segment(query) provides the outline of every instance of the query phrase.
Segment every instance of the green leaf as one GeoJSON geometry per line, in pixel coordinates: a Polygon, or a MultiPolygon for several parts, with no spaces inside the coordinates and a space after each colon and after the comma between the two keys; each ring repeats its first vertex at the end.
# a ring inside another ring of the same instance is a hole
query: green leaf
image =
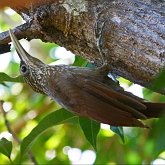
{"type": "Polygon", "coordinates": [[[7,140],[8,139],[3,138],[1,139],[0,140],[0,153],[4,154],[6,156],[10,159],[12,148],[12,142],[7,140]]]}
{"type": "Polygon", "coordinates": [[[93,120],[88,119],[83,117],[79,117],[79,122],[81,127],[83,131],[85,136],[89,142],[93,147],[96,151],[97,150],[96,139],[97,141],[97,136],[99,132],[100,128],[100,123],[97,122],[93,120]]]}
{"type": "Polygon", "coordinates": [[[87,60],[79,56],[75,56],[75,61],[73,65],[76,66],[86,66],[87,62],[88,64],[87,60]]]}
{"type": "Polygon", "coordinates": [[[152,89],[155,90],[153,89],[157,90],[162,88],[165,87],[165,69],[162,69],[162,70],[157,76],[154,80],[151,86],[151,90],[152,89]]]}
{"type": "Polygon", "coordinates": [[[165,128],[165,113],[162,117],[153,124],[152,129],[153,134],[152,137],[154,138],[154,142],[155,148],[153,152],[155,153],[155,156],[157,156],[162,152],[165,150],[165,130],[164,132],[165,128]]]}
{"type": "Polygon", "coordinates": [[[23,140],[21,144],[21,156],[23,156],[28,149],[33,143],[39,135],[45,131],[47,129],[55,125],[57,125],[69,122],[75,122],[75,121],[77,117],[78,116],[76,116],[68,111],[62,108],[62,109],[55,111],[49,114],[40,121],[38,125],[34,128],[33,129],[28,136],[26,136],[23,140]]]}
{"type": "Polygon", "coordinates": [[[0,72],[0,83],[9,82],[24,82],[22,76],[20,76],[13,78],[7,75],[6,73],[0,72]]]}
{"type": "Polygon", "coordinates": [[[123,127],[110,126],[110,129],[114,132],[119,135],[123,142],[124,143],[125,142],[124,135],[123,127]]]}
{"type": "Polygon", "coordinates": [[[3,82],[1,83],[0,84],[5,87],[9,87],[6,83],[3,82]]]}

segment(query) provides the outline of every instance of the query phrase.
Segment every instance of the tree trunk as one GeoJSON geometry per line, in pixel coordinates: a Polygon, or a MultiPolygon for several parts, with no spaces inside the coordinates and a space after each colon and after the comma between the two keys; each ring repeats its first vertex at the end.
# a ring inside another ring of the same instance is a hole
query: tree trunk
{"type": "MultiPolygon", "coordinates": [[[[45,41],[54,42],[66,48],[76,54],[84,57],[98,65],[101,65],[103,56],[105,61],[106,59],[111,67],[111,72],[128,79],[133,82],[146,87],[149,87],[156,74],[163,68],[165,61],[165,1],[161,1],[135,0],[62,0],[48,0],[38,4],[33,4],[15,9],[24,19],[26,23],[14,29],[15,34],[19,39],[24,38],[30,39],[39,38],[45,41]]],[[[0,45],[7,44],[10,40],[8,32],[0,33],[0,45]]]]}

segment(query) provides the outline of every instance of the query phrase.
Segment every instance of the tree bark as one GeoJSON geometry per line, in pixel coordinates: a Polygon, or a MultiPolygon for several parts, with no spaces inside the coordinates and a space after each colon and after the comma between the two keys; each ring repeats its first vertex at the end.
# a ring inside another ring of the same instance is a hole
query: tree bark
{"type": "MultiPolygon", "coordinates": [[[[165,0],[158,1],[136,0],[48,0],[38,4],[32,4],[25,7],[14,8],[23,18],[27,22],[14,29],[15,34],[19,39],[24,38],[30,39],[39,38],[46,42],[54,42],[66,48],[76,54],[84,57],[90,61],[95,63],[100,66],[102,62],[102,57],[107,60],[111,68],[111,72],[123,77],[133,82],[146,87],[150,86],[154,78],[164,66],[165,60],[165,0]]],[[[10,40],[8,32],[0,33],[0,45],[7,44],[10,40]]]]}

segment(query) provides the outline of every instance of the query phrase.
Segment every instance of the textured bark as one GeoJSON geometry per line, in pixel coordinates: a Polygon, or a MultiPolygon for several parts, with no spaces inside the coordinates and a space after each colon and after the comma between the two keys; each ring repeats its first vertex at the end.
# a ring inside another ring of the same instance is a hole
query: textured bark
{"type": "MultiPolygon", "coordinates": [[[[24,38],[30,39],[39,38],[45,41],[54,42],[69,49],[74,53],[83,56],[89,60],[94,62],[99,66],[102,62],[101,56],[103,56],[108,62],[111,67],[112,72],[118,75],[126,78],[135,83],[148,87],[151,83],[155,76],[163,68],[165,61],[165,1],[161,1],[131,0],[53,0],[48,0],[43,5],[32,5],[32,7],[20,8],[16,10],[24,19],[26,23],[14,29],[15,34],[19,39],[24,38]]],[[[0,44],[7,44],[10,40],[8,32],[0,33],[0,44]]]]}

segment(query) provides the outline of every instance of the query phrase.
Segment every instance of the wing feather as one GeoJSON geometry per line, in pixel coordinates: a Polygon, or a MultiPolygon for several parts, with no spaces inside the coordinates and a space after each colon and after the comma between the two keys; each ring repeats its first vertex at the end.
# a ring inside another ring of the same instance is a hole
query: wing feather
{"type": "Polygon", "coordinates": [[[136,107],[143,109],[147,108],[139,102],[124,95],[114,91],[110,87],[98,82],[93,80],[89,78],[81,81],[81,77],[76,77],[71,74],[67,76],[61,76],[58,81],[53,79],[53,77],[50,77],[48,93],[46,93],[64,107],[73,112],[81,116],[84,116],[93,119],[97,121],[115,126],[129,126],[148,127],[142,123],[139,119],[144,119],[146,116],[136,110],[136,107]]]}
{"type": "Polygon", "coordinates": [[[139,101],[137,101],[134,99],[115,91],[108,86],[106,86],[103,84],[101,84],[96,81],[95,82],[90,80],[87,80],[84,86],[85,90],[92,94],[96,96],[94,97],[100,97],[98,98],[102,99],[112,105],[119,108],[124,111],[126,111],[130,113],[135,117],[141,119],[146,119],[146,116],[142,113],[135,109],[138,108],[136,107],[143,109],[141,110],[145,110],[146,108],[146,106],[139,101]]]}
{"type": "Polygon", "coordinates": [[[82,91],[84,92],[84,98],[83,96],[84,101],[84,105],[82,105],[83,110],[84,110],[82,114],[87,117],[91,118],[97,121],[99,121],[103,123],[108,124],[115,126],[130,126],[135,127],[133,126],[144,127],[148,127],[145,125],[140,121],[136,118],[135,118],[133,114],[118,107],[113,105],[113,104],[106,102],[98,97],[88,92],[87,94],[86,91],[82,91]]]}

